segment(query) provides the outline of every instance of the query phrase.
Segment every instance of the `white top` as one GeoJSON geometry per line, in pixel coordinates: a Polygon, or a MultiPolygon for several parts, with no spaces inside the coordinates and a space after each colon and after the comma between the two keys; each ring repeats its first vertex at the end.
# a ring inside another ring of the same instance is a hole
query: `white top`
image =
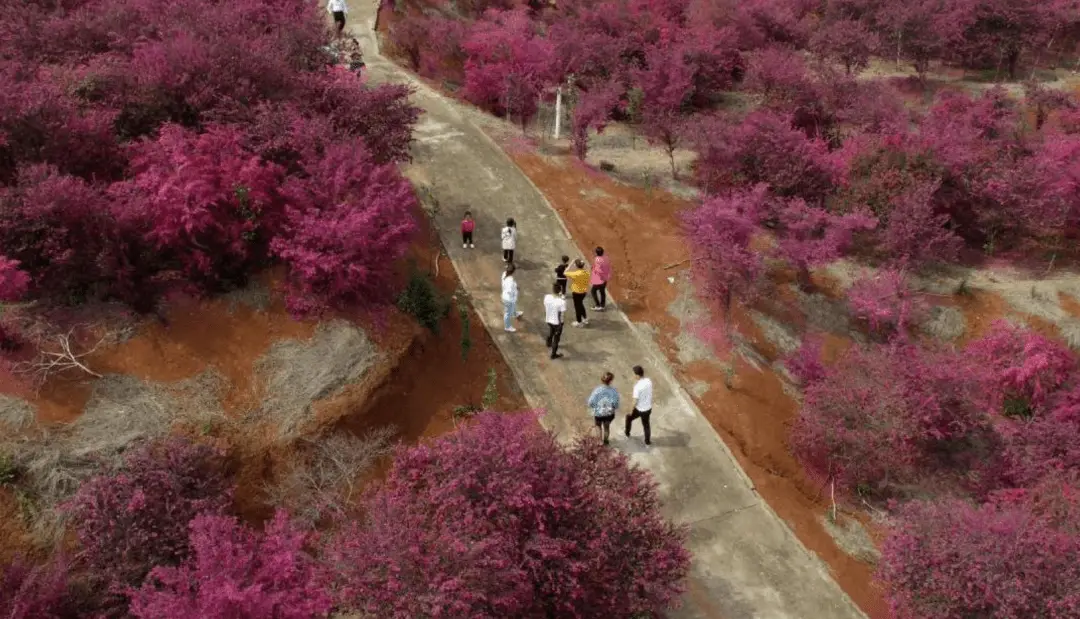
{"type": "Polygon", "coordinates": [[[653,384],[650,378],[641,378],[634,385],[632,394],[635,401],[634,409],[643,412],[651,410],[653,405],[653,384]]]}
{"type": "Polygon", "coordinates": [[[547,324],[554,325],[562,324],[561,315],[566,312],[566,300],[553,294],[549,294],[544,297],[545,319],[547,324]]]}
{"type": "Polygon", "coordinates": [[[346,0],[328,0],[327,9],[330,13],[337,12],[348,13],[348,9],[347,5],[346,0]]]}
{"type": "Polygon", "coordinates": [[[504,273],[502,277],[502,301],[508,303],[517,301],[518,295],[518,286],[513,276],[508,276],[504,273]]]}
{"type": "Polygon", "coordinates": [[[507,226],[502,228],[501,234],[502,244],[502,249],[507,250],[514,250],[516,247],[516,241],[517,231],[516,227],[507,226]]]}

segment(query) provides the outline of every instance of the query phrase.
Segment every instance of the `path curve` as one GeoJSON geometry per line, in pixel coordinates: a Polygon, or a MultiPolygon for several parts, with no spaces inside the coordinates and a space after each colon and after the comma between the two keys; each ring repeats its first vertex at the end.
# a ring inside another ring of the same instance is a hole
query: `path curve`
{"type": "MultiPolygon", "coordinates": [[[[433,221],[463,284],[531,406],[548,410],[542,422],[564,438],[593,430],[583,402],[605,368],[617,374],[616,385],[627,399],[632,381],[630,366],[641,363],[654,381],[653,448],[645,450],[638,437],[627,439],[613,430],[612,446],[655,475],[668,517],[689,527],[694,564],[683,607],[668,616],[680,619],[852,619],[865,617],[831,577],[825,564],[802,545],[789,528],[760,497],[732,454],[675,378],[658,346],[619,310],[591,314],[592,325],[586,329],[566,328],[561,348],[565,358],[551,362],[545,353],[542,297],[551,285],[550,270],[561,254],[582,255],[554,208],[493,140],[469,121],[458,102],[443,96],[379,54],[374,29],[377,5],[369,0],[350,0],[349,29],[362,45],[370,79],[375,83],[403,83],[414,87],[413,103],[425,111],[416,129],[412,163],[404,171],[414,182],[428,185],[441,206],[433,221]],[[502,331],[499,277],[502,267],[499,239],[500,221],[513,216],[519,225],[518,261],[521,296],[518,309],[526,314],[516,334],[502,331]],[[465,250],[460,245],[459,216],[468,207],[477,219],[476,250],[465,250]]],[[[621,417],[612,429],[621,428],[621,417]]]]}

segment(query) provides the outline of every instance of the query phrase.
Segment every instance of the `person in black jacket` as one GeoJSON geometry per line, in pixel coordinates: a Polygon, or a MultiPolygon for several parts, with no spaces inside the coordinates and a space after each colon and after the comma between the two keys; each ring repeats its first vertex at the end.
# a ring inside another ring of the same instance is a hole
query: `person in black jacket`
{"type": "Polygon", "coordinates": [[[561,263],[554,268],[555,274],[555,284],[559,286],[559,293],[565,296],[567,288],[567,279],[565,275],[565,272],[569,265],[570,257],[564,254],[561,258],[561,263]]]}

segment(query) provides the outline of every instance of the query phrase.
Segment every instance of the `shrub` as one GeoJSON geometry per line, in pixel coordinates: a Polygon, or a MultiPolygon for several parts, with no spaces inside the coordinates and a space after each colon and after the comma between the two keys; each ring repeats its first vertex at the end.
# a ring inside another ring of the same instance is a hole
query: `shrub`
{"type": "Polygon", "coordinates": [[[792,116],[766,111],[755,111],[735,125],[714,120],[700,124],[700,152],[696,167],[697,180],[708,193],[718,193],[725,189],[743,187],[765,182],[778,196],[803,198],[810,201],[821,201],[836,185],[836,172],[829,158],[827,145],[821,140],[808,138],[800,131],[792,127],[792,116]]]}
{"type": "Polygon", "coordinates": [[[999,320],[994,322],[986,336],[968,345],[965,352],[977,363],[982,364],[992,372],[987,386],[994,409],[1010,417],[1028,418],[1041,413],[1057,390],[1075,377],[1078,367],[1076,357],[1063,345],[1032,331],[999,320]]]}
{"type": "Polygon", "coordinates": [[[420,272],[413,272],[405,289],[398,298],[398,307],[402,311],[415,317],[421,325],[437,333],[441,321],[448,314],[449,305],[441,296],[430,277],[420,272]]]}
{"type": "Polygon", "coordinates": [[[848,19],[837,19],[821,24],[812,37],[810,43],[811,48],[823,58],[840,61],[848,75],[863,70],[868,66],[870,57],[878,48],[878,38],[861,21],[848,19]]]}
{"type": "Polygon", "coordinates": [[[417,201],[411,186],[391,164],[374,164],[372,157],[361,144],[341,144],[328,148],[322,160],[304,163],[305,179],[293,178],[283,190],[290,200],[282,233],[271,241],[271,250],[289,267],[286,304],[294,315],[304,315],[329,309],[391,301],[394,262],[404,255],[416,229],[413,213],[417,201]]]}
{"type": "Polygon", "coordinates": [[[209,447],[178,438],[171,438],[141,447],[127,456],[120,471],[96,477],[85,482],[64,509],[74,518],[74,526],[81,548],[81,562],[105,582],[136,586],[155,565],[176,565],[185,559],[189,551],[187,525],[199,513],[221,513],[231,504],[231,483],[225,473],[223,454],[209,447]]]}
{"type": "Polygon", "coordinates": [[[29,288],[30,278],[28,274],[19,268],[20,263],[16,260],[12,260],[0,255],[0,302],[12,302],[20,300],[29,288]]]}
{"type": "Polygon", "coordinates": [[[894,270],[885,270],[857,280],[847,292],[847,301],[852,312],[857,318],[866,321],[873,333],[886,337],[898,332],[904,332],[910,326],[919,322],[927,310],[925,301],[908,288],[905,272],[894,270]]]}
{"type": "Polygon", "coordinates": [[[784,365],[793,376],[801,383],[804,388],[827,377],[828,373],[822,359],[822,355],[824,342],[819,335],[807,334],[802,340],[798,349],[784,360],[784,365]]]}
{"type": "Polygon", "coordinates": [[[882,548],[882,557],[879,575],[887,586],[886,595],[897,619],[952,619],[958,617],[991,617],[1007,619],[1055,619],[1076,616],[1080,609],[1080,536],[1075,525],[1079,516],[1075,488],[1057,488],[1058,498],[1050,504],[1042,497],[1021,494],[1020,501],[996,500],[980,507],[954,498],[935,503],[917,502],[902,508],[882,548]]]}
{"type": "Polygon", "coordinates": [[[655,483],[642,471],[631,467],[623,455],[586,440],[565,451],[537,424],[535,416],[482,413],[454,434],[399,452],[385,482],[368,497],[366,522],[351,526],[328,546],[328,570],[335,579],[338,606],[385,618],[439,617],[640,616],[660,612],[675,600],[689,567],[689,555],[682,545],[685,533],[662,518],[655,483]]]}
{"type": "Polygon", "coordinates": [[[761,256],[751,248],[751,242],[758,229],[758,222],[762,219],[767,195],[767,186],[759,185],[752,190],[709,199],[703,205],[684,216],[684,224],[694,258],[694,274],[701,280],[703,293],[711,298],[719,300],[727,311],[733,302],[737,298],[746,303],[750,303],[760,290],[764,268],[761,256]]]}
{"type": "Polygon", "coordinates": [[[261,534],[252,531],[232,518],[211,514],[198,515],[191,523],[191,558],[180,567],[157,567],[152,571],[140,590],[132,592],[131,613],[141,619],[262,619],[268,617],[287,619],[314,619],[326,616],[332,606],[313,559],[306,551],[310,535],[291,524],[286,514],[279,510],[261,534]]]}
{"type": "Polygon", "coordinates": [[[78,616],[68,588],[67,564],[61,559],[52,561],[45,566],[33,567],[20,558],[16,558],[13,562],[5,566],[0,566],[0,615],[6,619],[73,619],[78,616]]]}
{"type": "Polygon", "coordinates": [[[996,458],[996,447],[981,397],[982,377],[978,367],[968,364],[957,354],[924,350],[900,340],[886,345],[851,349],[827,369],[824,377],[809,384],[791,436],[792,448],[812,474],[822,479],[834,478],[841,489],[881,497],[904,495],[914,486],[939,478],[976,485],[980,480],[967,478],[969,471],[996,458]]]}

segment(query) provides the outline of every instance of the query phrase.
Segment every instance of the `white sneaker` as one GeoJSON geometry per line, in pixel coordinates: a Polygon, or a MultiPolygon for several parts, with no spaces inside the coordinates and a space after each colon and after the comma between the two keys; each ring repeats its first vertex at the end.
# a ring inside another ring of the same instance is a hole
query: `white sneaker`
{"type": "Polygon", "coordinates": [[[571,326],[576,327],[581,327],[583,323],[577,322],[576,321],[571,323],[571,326]]]}
{"type": "Polygon", "coordinates": [[[462,247],[465,248],[469,247],[468,246],[468,245],[463,243],[462,247]]]}
{"type": "Polygon", "coordinates": [[[516,314],[516,318],[520,319],[524,315],[523,312],[517,312],[516,314]]]}
{"type": "Polygon", "coordinates": [[[588,320],[587,318],[583,320],[582,323],[583,326],[587,326],[589,323],[589,318],[588,320]]]}
{"type": "Polygon", "coordinates": [[[474,244],[470,243],[469,246],[470,249],[475,248],[474,244]]]}
{"type": "Polygon", "coordinates": [[[515,332],[517,331],[516,328],[512,327],[508,327],[510,328],[505,328],[504,331],[509,332],[515,332]]]}
{"type": "Polygon", "coordinates": [[[604,309],[599,306],[593,306],[592,309],[592,311],[604,311],[602,310],[604,309]]]}

